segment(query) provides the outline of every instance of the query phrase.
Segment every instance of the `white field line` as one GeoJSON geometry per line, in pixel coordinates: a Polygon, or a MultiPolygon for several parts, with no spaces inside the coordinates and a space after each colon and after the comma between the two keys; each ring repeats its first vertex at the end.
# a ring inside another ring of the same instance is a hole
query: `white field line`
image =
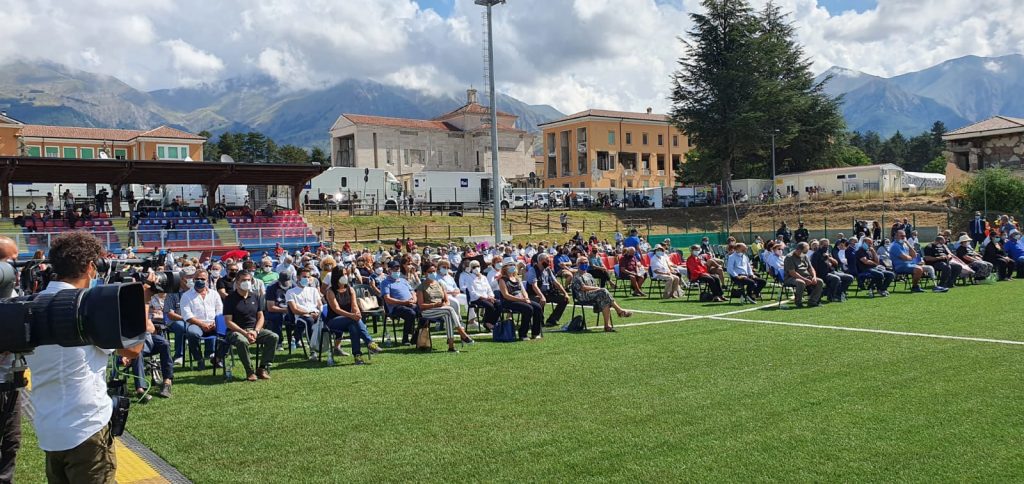
{"type": "Polygon", "coordinates": [[[929,338],[989,343],[1024,346],[1024,341],[1005,340],[986,338],[958,336],[924,333],[911,332],[849,327],[826,325],[822,325],[761,320],[752,320],[711,315],[707,319],[744,323],[787,326],[804,328],[825,329],[854,332],[858,332],[904,336],[929,338]]]}
{"type": "Polygon", "coordinates": [[[673,316],[681,318],[698,317],[702,317],[698,315],[685,314],[666,312],[651,311],[630,309],[623,308],[630,312],[638,314],[644,314],[666,316],[673,316]]]}
{"type": "Polygon", "coordinates": [[[671,316],[679,316],[678,320],[670,320],[642,323],[619,325],[615,327],[641,326],[651,324],[660,324],[690,321],[698,319],[707,319],[731,322],[785,326],[818,329],[826,329],[842,331],[893,335],[900,336],[930,338],[1020,346],[1024,346],[1024,341],[1006,340],[986,338],[900,331],[813,324],[736,318],[728,317],[738,314],[745,313],[778,306],[778,302],[770,304],[717,314],[709,315],[694,315],[636,310],[629,310],[635,313],[671,316]]]}

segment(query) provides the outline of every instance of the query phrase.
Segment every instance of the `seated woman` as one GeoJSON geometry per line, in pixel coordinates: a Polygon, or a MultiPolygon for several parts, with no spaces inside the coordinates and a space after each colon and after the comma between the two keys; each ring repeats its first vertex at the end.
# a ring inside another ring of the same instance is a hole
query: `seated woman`
{"type": "Polygon", "coordinates": [[[470,276],[464,280],[464,286],[471,310],[475,308],[483,310],[483,317],[484,325],[488,331],[492,330],[498,319],[498,302],[492,289],[490,284],[480,270],[480,263],[475,260],[471,260],[468,267],[469,271],[462,276],[470,276]]]}
{"type": "Polygon", "coordinates": [[[537,302],[529,299],[522,281],[514,264],[502,265],[502,275],[496,279],[502,299],[502,309],[521,315],[521,322],[518,333],[521,340],[526,340],[528,329],[532,334],[533,339],[542,339],[543,307],[537,302]]]}
{"type": "Polygon", "coordinates": [[[590,255],[588,263],[588,273],[599,281],[600,281],[600,287],[603,288],[610,284],[613,290],[617,288],[615,281],[611,277],[608,270],[604,266],[603,260],[599,254],[597,248],[594,247],[590,249],[590,255]]]}
{"type": "MultiPolygon", "coordinates": [[[[333,332],[339,335],[345,332],[349,332],[355,364],[360,365],[365,364],[362,359],[361,342],[367,342],[370,354],[376,354],[381,350],[374,341],[362,319],[354,289],[350,284],[349,276],[345,272],[344,268],[337,266],[332,269],[330,276],[331,284],[326,294],[330,317],[324,323],[333,332]]],[[[340,349],[341,340],[337,339],[333,351],[340,356],[344,356],[344,352],[340,349]]]]}
{"type": "Polygon", "coordinates": [[[1003,247],[1003,242],[1000,234],[994,232],[990,237],[990,241],[985,247],[983,253],[983,260],[990,263],[994,266],[999,281],[1004,281],[1011,280],[1013,271],[1015,267],[1015,263],[1007,254],[1003,247]]]}
{"type": "MultiPolygon", "coordinates": [[[[573,297],[577,302],[593,305],[595,312],[600,312],[604,317],[604,332],[615,332],[611,318],[610,310],[614,309],[619,317],[629,317],[633,314],[619,306],[606,289],[598,287],[592,275],[586,270],[580,270],[575,273],[570,285],[570,290],[573,297]]],[[[578,267],[583,268],[588,264],[586,258],[580,257],[577,261],[578,267]]]]}
{"type": "Polygon", "coordinates": [[[426,277],[420,285],[416,288],[418,304],[421,316],[426,319],[439,319],[443,321],[447,331],[448,352],[456,352],[454,345],[454,333],[458,332],[463,343],[470,344],[474,343],[473,339],[467,334],[461,322],[461,315],[451,306],[445,287],[438,281],[439,277],[436,264],[428,262],[423,266],[426,277]]]}

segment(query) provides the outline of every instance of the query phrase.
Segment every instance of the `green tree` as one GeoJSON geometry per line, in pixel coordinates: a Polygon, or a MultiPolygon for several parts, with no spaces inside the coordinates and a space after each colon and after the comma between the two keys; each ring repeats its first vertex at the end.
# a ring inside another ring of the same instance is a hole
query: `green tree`
{"type": "Polygon", "coordinates": [[[684,178],[696,181],[725,181],[733,174],[735,178],[764,177],[770,173],[771,135],[776,134],[778,172],[808,169],[824,166],[832,139],[842,136],[845,126],[839,110],[839,101],[824,94],[824,82],[816,84],[803,49],[795,40],[796,32],[783,12],[770,1],[760,13],[755,13],[746,0],[703,0],[704,14],[691,14],[694,26],[683,41],[686,53],[673,77],[673,107],[670,115],[674,124],[689,135],[700,148],[699,167],[687,168],[684,178]]]}
{"type": "Polygon", "coordinates": [[[990,212],[1019,213],[1024,209],[1024,179],[1015,176],[1005,169],[998,168],[978,171],[964,186],[965,197],[969,210],[986,210],[990,212]]]}
{"type": "Polygon", "coordinates": [[[287,144],[277,148],[277,158],[281,163],[292,164],[308,164],[310,157],[306,150],[298,146],[287,144]]]}
{"type": "Polygon", "coordinates": [[[941,155],[939,155],[924,166],[920,171],[931,173],[945,173],[946,164],[947,164],[945,157],[941,155]]]}
{"type": "Polygon", "coordinates": [[[933,160],[940,154],[935,148],[931,134],[927,132],[924,132],[910,139],[907,144],[907,153],[904,168],[909,171],[922,171],[923,167],[933,160]]]}
{"type": "Polygon", "coordinates": [[[935,121],[930,131],[931,136],[933,144],[936,149],[940,151],[945,147],[945,143],[942,138],[946,131],[946,127],[942,121],[935,121]]]}
{"type": "Polygon", "coordinates": [[[225,132],[220,135],[217,145],[217,150],[221,155],[226,154],[237,160],[239,160],[241,156],[242,135],[229,132],[225,132]]]}
{"type": "Polygon", "coordinates": [[[318,146],[314,146],[311,151],[309,158],[309,163],[318,163],[322,165],[326,165],[330,163],[330,159],[322,148],[318,146]]]}
{"type": "Polygon", "coordinates": [[[759,147],[758,136],[751,136],[761,128],[764,114],[753,109],[754,97],[760,83],[756,73],[750,71],[758,55],[754,40],[759,26],[751,8],[746,0],[704,0],[702,4],[706,13],[690,14],[694,27],[687,33],[689,40],[682,40],[686,55],[679,60],[680,69],[674,73],[671,116],[672,122],[689,136],[701,150],[700,159],[716,164],[718,176],[710,179],[724,182],[729,179],[733,171],[733,164],[743,156],[759,147]]]}
{"type": "Polygon", "coordinates": [[[265,161],[267,158],[267,140],[266,136],[258,132],[250,131],[242,136],[240,151],[241,158],[236,161],[248,162],[265,161]]]}
{"type": "Polygon", "coordinates": [[[203,156],[203,161],[218,161],[220,154],[218,145],[213,142],[211,132],[204,130],[196,134],[207,139],[204,145],[203,156]]]}
{"type": "Polygon", "coordinates": [[[883,143],[878,159],[874,159],[876,163],[892,163],[903,167],[906,163],[906,158],[908,150],[907,140],[898,130],[895,134],[883,143]]]}

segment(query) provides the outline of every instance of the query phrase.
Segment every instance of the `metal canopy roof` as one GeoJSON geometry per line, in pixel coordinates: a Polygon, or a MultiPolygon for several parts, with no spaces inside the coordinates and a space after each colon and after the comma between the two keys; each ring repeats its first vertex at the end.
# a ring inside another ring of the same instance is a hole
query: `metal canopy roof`
{"type": "Polygon", "coordinates": [[[170,161],[48,158],[30,157],[0,157],[0,178],[7,183],[27,182],[78,183],[99,183],[119,185],[129,183],[141,184],[264,185],[303,185],[330,167],[319,165],[295,165],[170,161]]]}

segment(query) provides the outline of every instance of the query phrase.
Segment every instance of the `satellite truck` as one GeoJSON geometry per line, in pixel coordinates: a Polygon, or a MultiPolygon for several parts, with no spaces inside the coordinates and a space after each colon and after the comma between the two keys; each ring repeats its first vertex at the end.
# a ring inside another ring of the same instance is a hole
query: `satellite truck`
{"type": "Polygon", "coordinates": [[[308,195],[309,204],[314,207],[319,206],[336,208],[348,208],[352,203],[360,204],[371,203],[379,210],[398,210],[401,193],[401,185],[395,176],[386,170],[367,168],[345,167],[331,167],[307,183],[301,195],[304,199],[308,195]]]}
{"type": "MultiPolygon", "coordinates": [[[[495,191],[493,185],[493,177],[490,173],[480,172],[463,172],[423,171],[413,175],[413,193],[417,205],[447,209],[463,210],[469,207],[475,207],[492,204],[495,191]]],[[[502,177],[501,186],[498,191],[501,197],[501,208],[506,209],[513,205],[512,189],[502,177]]]]}

